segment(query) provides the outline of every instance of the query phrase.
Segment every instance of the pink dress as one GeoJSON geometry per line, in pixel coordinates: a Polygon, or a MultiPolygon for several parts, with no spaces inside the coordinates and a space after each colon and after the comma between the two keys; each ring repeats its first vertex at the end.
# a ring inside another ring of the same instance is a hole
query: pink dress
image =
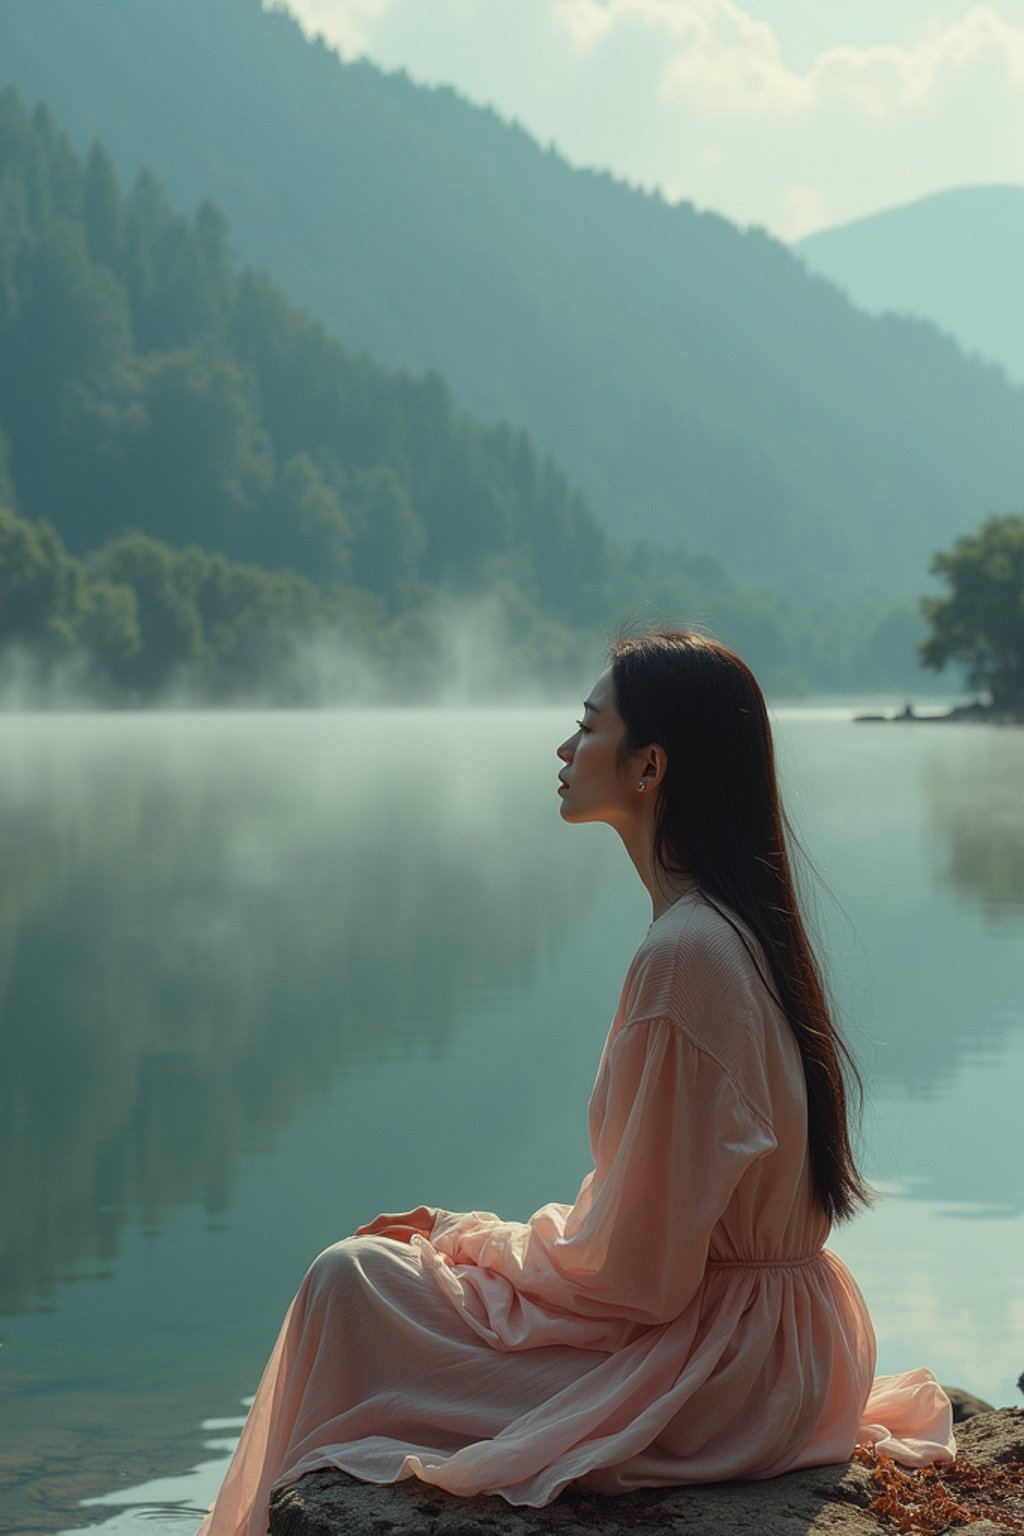
{"type": "Polygon", "coordinates": [[[954,1453],[949,1400],[927,1370],[874,1379],[874,1336],[864,1303],[844,1264],[822,1247],[828,1230],[809,1180],[804,1079],[797,1045],[738,932],[694,890],[655,921],[631,965],[600,1064],[588,1114],[594,1166],[572,1206],[550,1203],[523,1224],[485,1213],[438,1213],[430,1239],[348,1238],[315,1260],[287,1315],[217,1502],[200,1536],[264,1536],[270,1491],[316,1468],[333,1467],[381,1484],[413,1476],[460,1495],[499,1494],[513,1504],[541,1506],[574,1481],[612,1494],[643,1486],[765,1478],[793,1468],[846,1461],[856,1445],[871,1445],[909,1466],[949,1460],[954,1453]]]}

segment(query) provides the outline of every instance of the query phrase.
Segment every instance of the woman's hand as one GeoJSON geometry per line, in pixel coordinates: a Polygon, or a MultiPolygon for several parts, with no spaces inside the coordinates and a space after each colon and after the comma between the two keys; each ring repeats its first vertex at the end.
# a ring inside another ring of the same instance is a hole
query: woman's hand
{"type": "Polygon", "coordinates": [[[436,1209],[422,1205],[407,1213],[387,1213],[379,1215],[372,1221],[356,1229],[354,1236],[380,1235],[408,1243],[416,1235],[429,1238],[437,1215],[436,1209]]]}

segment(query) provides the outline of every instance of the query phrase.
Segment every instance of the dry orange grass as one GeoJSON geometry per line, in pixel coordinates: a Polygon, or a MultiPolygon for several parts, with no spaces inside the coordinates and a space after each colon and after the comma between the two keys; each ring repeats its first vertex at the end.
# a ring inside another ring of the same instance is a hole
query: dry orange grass
{"type": "Polygon", "coordinates": [[[879,1491],[869,1506],[891,1530],[921,1536],[936,1536],[986,1518],[1011,1532],[1024,1533],[1024,1461],[984,1467],[961,1458],[950,1464],[919,1469],[907,1469],[897,1466],[889,1457],[860,1449],[855,1458],[869,1468],[879,1491]]]}

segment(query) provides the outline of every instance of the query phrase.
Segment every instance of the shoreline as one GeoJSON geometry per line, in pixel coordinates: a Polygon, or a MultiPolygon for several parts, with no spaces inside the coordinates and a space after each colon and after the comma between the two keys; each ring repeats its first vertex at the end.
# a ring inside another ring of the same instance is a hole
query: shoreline
{"type": "Polygon", "coordinates": [[[1001,709],[975,701],[969,704],[957,706],[939,713],[917,713],[911,703],[906,704],[902,710],[895,713],[871,712],[855,715],[853,723],[934,724],[962,723],[1017,727],[1024,726],[1024,713],[1001,709]]]}

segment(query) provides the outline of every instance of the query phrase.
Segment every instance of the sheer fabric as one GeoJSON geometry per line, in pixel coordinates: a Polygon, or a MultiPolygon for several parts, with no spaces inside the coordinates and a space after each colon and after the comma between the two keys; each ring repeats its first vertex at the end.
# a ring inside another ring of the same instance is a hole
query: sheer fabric
{"type": "Polygon", "coordinates": [[[642,1486],[770,1477],[791,1468],[847,1460],[856,1445],[871,1445],[909,1466],[953,1458],[949,1400],[927,1370],[874,1379],[874,1336],[864,1302],[845,1266],[823,1247],[828,1226],[811,1192],[803,1071],[794,1037],[764,984],[758,948],[694,891],[654,922],[630,969],[598,1069],[588,1117],[594,1166],[572,1204],[548,1204],[524,1224],[486,1213],[438,1211],[429,1239],[352,1238],[331,1247],[314,1262],[287,1315],[217,1502],[200,1536],[264,1536],[270,1491],[314,1469],[332,1465],[371,1482],[414,1476],[460,1495],[495,1492],[514,1504],[541,1506],[574,1481],[611,1494],[642,1486]]]}

